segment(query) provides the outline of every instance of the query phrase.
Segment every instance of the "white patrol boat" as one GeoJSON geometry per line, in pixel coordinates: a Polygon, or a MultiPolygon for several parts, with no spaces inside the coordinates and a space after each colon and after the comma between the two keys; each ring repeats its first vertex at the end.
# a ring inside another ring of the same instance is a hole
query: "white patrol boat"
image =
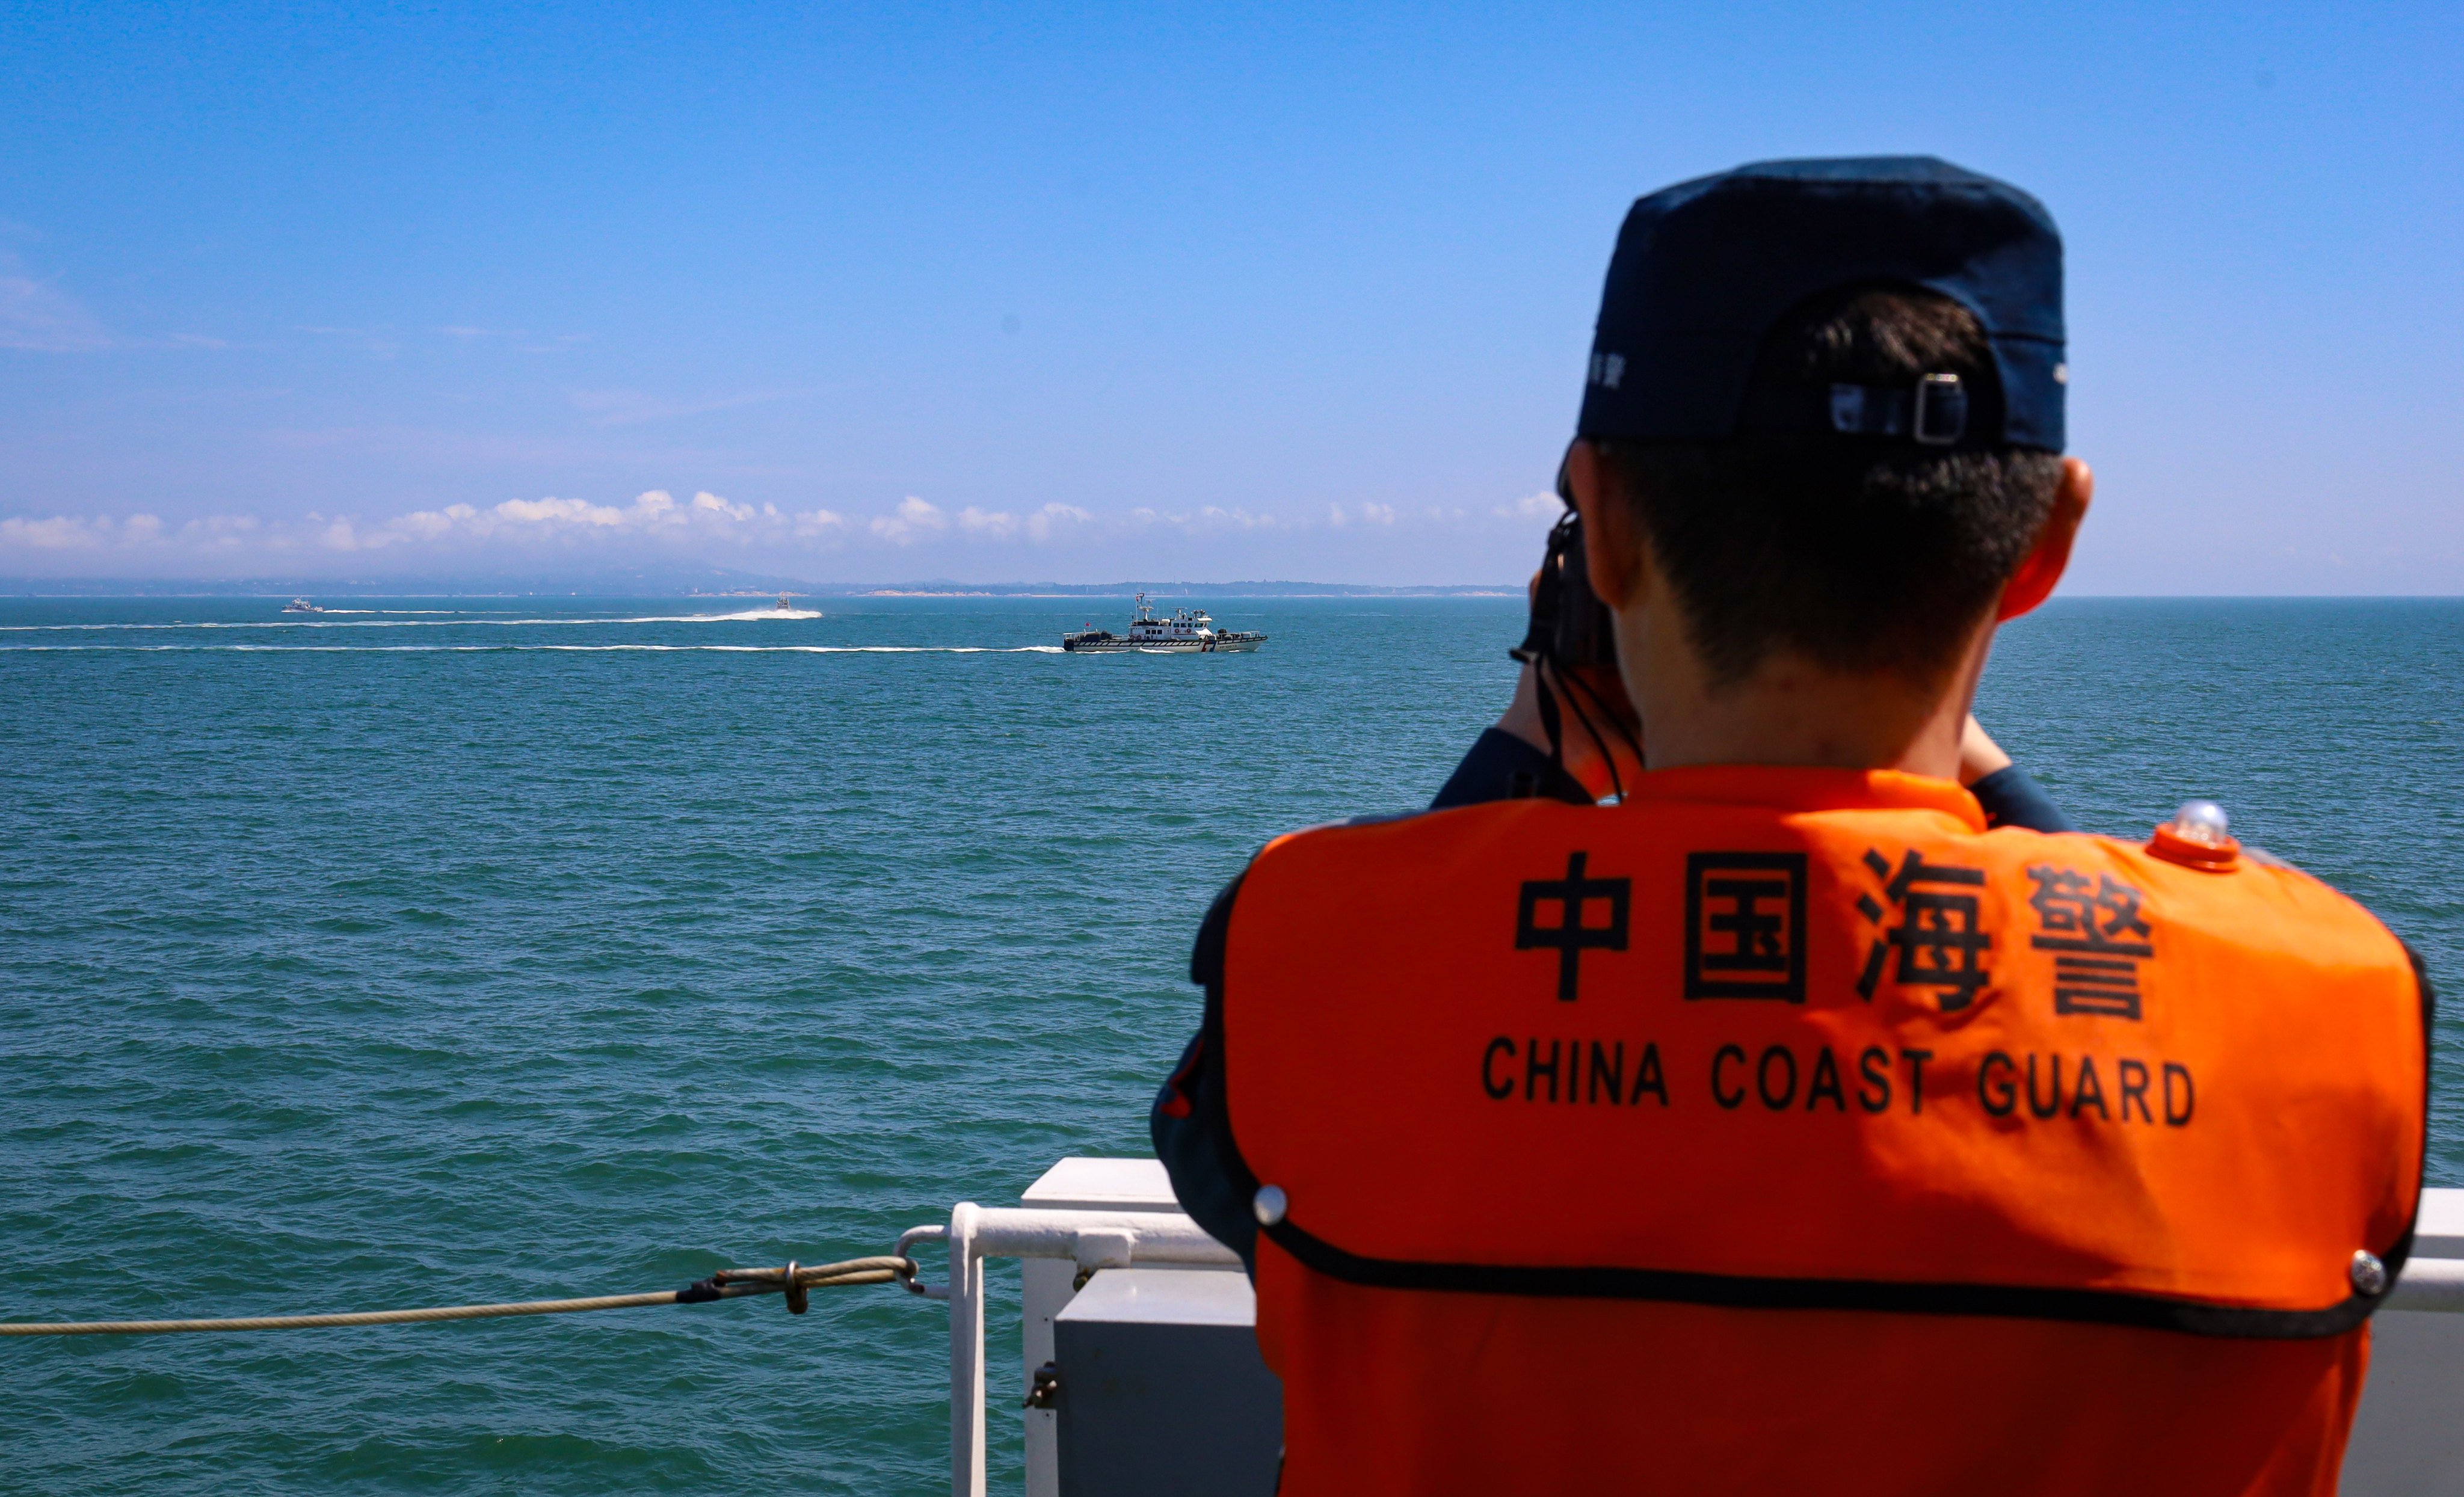
{"type": "Polygon", "coordinates": [[[1257,649],[1267,638],[1263,632],[1219,630],[1205,610],[1179,609],[1169,618],[1159,617],[1142,590],[1133,597],[1133,616],[1126,635],[1091,628],[1063,635],[1062,649],[1074,652],[1137,651],[1163,652],[1243,652],[1257,649]]]}

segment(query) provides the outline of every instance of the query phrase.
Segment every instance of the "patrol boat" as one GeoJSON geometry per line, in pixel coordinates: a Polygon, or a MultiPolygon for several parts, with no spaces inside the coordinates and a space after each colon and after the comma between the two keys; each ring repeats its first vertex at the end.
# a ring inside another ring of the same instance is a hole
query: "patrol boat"
{"type": "Polygon", "coordinates": [[[280,611],[287,613],[320,613],[327,611],[305,597],[296,597],[292,602],[284,605],[280,611]]]}
{"type": "Polygon", "coordinates": [[[1133,615],[1127,636],[1093,628],[1063,635],[1062,648],[1070,652],[1147,651],[1155,652],[1243,652],[1256,650],[1267,638],[1264,632],[1218,630],[1206,610],[1179,609],[1169,619],[1159,617],[1142,590],[1133,597],[1133,615]]]}

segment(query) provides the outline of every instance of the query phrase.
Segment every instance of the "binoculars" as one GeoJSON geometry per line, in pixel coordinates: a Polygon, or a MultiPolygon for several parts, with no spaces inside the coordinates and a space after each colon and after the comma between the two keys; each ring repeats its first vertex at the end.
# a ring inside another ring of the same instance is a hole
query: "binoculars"
{"type": "MultiPolygon", "coordinates": [[[[1580,517],[1570,507],[1549,533],[1546,555],[1532,597],[1526,639],[1509,654],[1528,664],[1544,658],[1561,670],[1603,670],[1612,683],[1617,681],[1617,652],[1612,615],[1589,583],[1580,517]]],[[[1621,703],[1625,697],[1619,684],[1614,699],[1621,703]]]]}

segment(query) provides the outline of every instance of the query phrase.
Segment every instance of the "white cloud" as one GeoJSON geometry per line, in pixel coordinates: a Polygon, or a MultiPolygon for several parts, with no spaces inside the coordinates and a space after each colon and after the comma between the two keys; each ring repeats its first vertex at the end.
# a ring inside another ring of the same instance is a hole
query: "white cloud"
{"type": "MultiPolygon", "coordinates": [[[[569,525],[614,527],[626,524],[629,514],[612,506],[595,505],[583,499],[549,497],[534,500],[507,500],[495,507],[486,519],[460,516],[492,530],[496,523],[551,527],[569,525]]],[[[662,492],[645,494],[636,499],[631,515],[645,523],[656,523],[674,508],[671,496],[662,492]]],[[[455,506],[468,511],[469,506],[455,506]]]]}
{"type": "Polygon", "coordinates": [[[870,521],[869,528],[874,536],[896,544],[909,544],[920,535],[939,532],[947,528],[948,518],[939,508],[919,497],[911,495],[902,499],[892,516],[877,517],[870,521]]]}
{"type": "Polygon", "coordinates": [[[0,347],[44,352],[82,352],[113,347],[115,341],[97,319],[73,297],[24,273],[12,256],[0,255],[0,347]]]}
{"type": "Polygon", "coordinates": [[[1060,527],[1082,525],[1091,522],[1095,517],[1090,512],[1068,504],[1051,502],[1045,505],[1027,519],[1026,524],[1031,539],[1038,541],[1049,540],[1060,527]]]}
{"type": "MultiPolygon", "coordinates": [[[[508,499],[487,506],[458,503],[403,513],[379,521],[312,512],[294,521],[269,523],[246,515],[208,517],[171,527],[150,513],[121,519],[60,515],[0,517],[0,554],[157,547],[225,556],[246,547],[273,556],[317,552],[448,551],[644,544],[666,550],[724,550],[797,541],[825,547],[837,544],[858,523],[836,512],[820,508],[791,514],[771,503],[745,504],[704,490],[683,502],[667,491],[653,489],[621,505],[565,496],[508,499]]],[[[936,509],[912,498],[889,523],[914,531],[937,531],[947,523],[936,509]]]]}
{"type": "MultiPolygon", "coordinates": [[[[759,513],[751,506],[733,503],[705,491],[696,493],[692,503],[693,514],[701,517],[716,517],[739,522],[752,520],[759,513]]],[[[774,508],[764,506],[772,517],[779,513],[774,508]]]]}
{"type": "Polygon", "coordinates": [[[416,539],[429,541],[444,539],[457,528],[467,526],[475,530],[478,512],[469,504],[453,504],[440,511],[421,511],[398,517],[391,523],[393,528],[416,539]]]}
{"type": "Polygon", "coordinates": [[[1174,517],[1177,521],[1194,524],[1196,528],[1250,530],[1278,528],[1285,523],[1273,516],[1254,514],[1239,506],[1228,509],[1209,505],[1202,507],[1194,517],[1174,517]]]}
{"type": "Polygon", "coordinates": [[[1117,542],[1143,532],[1197,544],[1337,532],[1400,530],[1468,535],[1520,528],[1558,513],[1557,500],[1544,494],[1494,508],[1401,507],[1365,500],[1329,506],[1321,518],[1208,504],[1175,512],[1145,506],[1107,515],[1059,500],[1018,511],[972,505],[948,510],[912,495],[886,513],[866,516],[819,507],[789,511],[770,502],[743,502],[702,489],[682,499],[669,490],[648,490],[618,503],[569,495],[508,498],[487,504],[456,502],[375,517],[327,511],[271,521],[241,513],[168,522],[147,512],[118,517],[60,514],[0,517],[0,570],[13,555],[38,570],[43,557],[121,555],[171,566],[188,561],[233,568],[319,556],[386,557],[404,564],[449,566],[493,555],[593,553],[610,559],[664,553],[738,565],[857,547],[919,547],[960,542],[1006,546],[1117,542]]]}
{"type": "Polygon", "coordinates": [[[0,545],[41,550],[56,550],[88,547],[99,543],[101,539],[96,528],[84,519],[61,516],[36,519],[13,517],[0,518],[0,545]]]}
{"type": "MultiPolygon", "coordinates": [[[[18,549],[44,551],[82,550],[108,546],[140,547],[157,543],[163,537],[163,521],[153,515],[139,513],[120,521],[108,517],[0,517],[0,551],[18,549]]],[[[218,526],[194,522],[187,529],[208,539],[232,528],[228,522],[218,526]]]]}
{"type": "Polygon", "coordinates": [[[175,333],[160,337],[131,338],[114,334],[78,299],[50,280],[30,274],[16,256],[0,250],[0,348],[37,352],[88,352],[137,348],[222,349],[231,346],[222,339],[192,333],[175,333]]]}
{"type": "Polygon", "coordinates": [[[994,539],[1010,539],[1023,533],[1031,541],[1047,541],[1064,527],[1091,523],[1095,517],[1089,511],[1069,504],[1050,502],[1023,517],[1007,511],[989,511],[971,506],[960,510],[957,521],[961,532],[974,537],[994,539]]]}
{"type": "Polygon", "coordinates": [[[1145,505],[1130,511],[1129,521],[1140,528],[1166,525],[1194,533],[1269,530],[1307,530],[1312,523],[1307,520],[1288,521],[1270,514],[1254,513],[1239,506],[1228,508],[1206,505],[1192,513],[1166,514],[1145,505]]]}
{"type": "Polygon", "coordinates": [[[707,492],[696,493],[689,503],[680,505],[669,492],[653,490],[641,493],[627,506],[601,504],[579,498],[551,496],[535,499],[509,499],[484,509],[463,503],[401,515],[363,534],[346,525],[326,527],[327,544],[341,544],[342,536],[350,536],[349,549],[369,549],[408,542],[435,543],[457,539],[534,541],[593,537],[642,537],[730,534],[756,520],[787,521],[775,507],[737,504],[707,492]]]}
{"type": "Polygon", "coordinates": [[[233,554],[258,541],[270,527],[253,516],[216,516],[185,522],[177,533],[178,542],[184,547],[210,554],[233,554]]]}

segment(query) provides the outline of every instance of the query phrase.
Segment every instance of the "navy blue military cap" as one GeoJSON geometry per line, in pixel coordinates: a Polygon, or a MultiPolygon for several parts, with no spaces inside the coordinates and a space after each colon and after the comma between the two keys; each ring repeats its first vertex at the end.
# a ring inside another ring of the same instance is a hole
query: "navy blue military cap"
{"type": "Polygon", "coordinates": [[[1577,435],[1594,439],[1716,441],[1776,427],[1900,437],[1942,445],[2016,445],[2059,451],[2064,444],[2065,364],[2059,234],[2043,205],[2018,188],[1931,157],[1797,159],[1760,163],[1678,185],[1636,201],[1624,222],[1606,279],[1577,435]],[[1970,400],[1954,376],[1927,376],[1905,390],[1837,385],[1793,408],[1745,410],[1747,386],[1765,336],[1782,315],[1812,296],[1867,282],[1920,287],[1956,299],[1976,315],[1990,338],[2000,382],[1999,399],[1970,400]]]}

